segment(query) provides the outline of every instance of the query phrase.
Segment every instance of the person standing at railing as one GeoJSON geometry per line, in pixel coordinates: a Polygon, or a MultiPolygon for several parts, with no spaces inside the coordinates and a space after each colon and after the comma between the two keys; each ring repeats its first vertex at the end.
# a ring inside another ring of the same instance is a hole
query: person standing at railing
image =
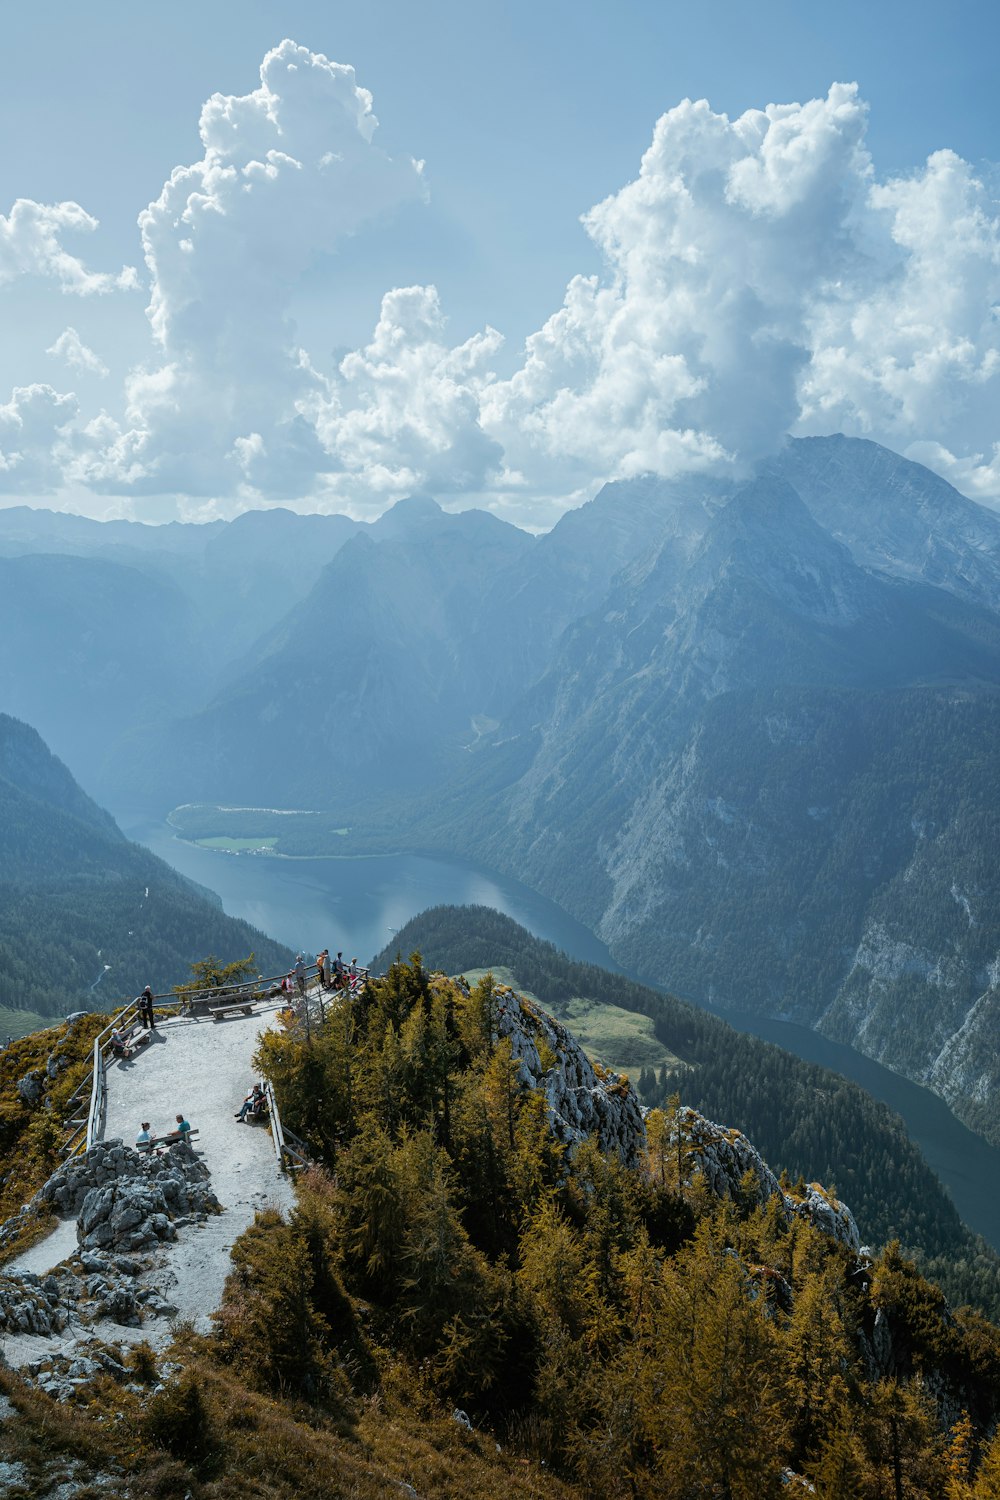
{"type": "Polygon", "coordinates": [[[300,995],[304,996],[306,985],[306,966],[303,955],[300,952],[297,956],[293,971],[300,995]]]}
{"type": "Polygon", "coordinates": [[[155,1029],[154,1006],[154,1001],[151,987],[147,984],[137,1002],[139,1018],[146,1029],[155,1029]]]}
{"type": "Polygon", "coordinates": [[[325,947],[317,956],[316,963],[321,989],[325,990],[329,987],[328,978],[329,950],[325,947]]]}

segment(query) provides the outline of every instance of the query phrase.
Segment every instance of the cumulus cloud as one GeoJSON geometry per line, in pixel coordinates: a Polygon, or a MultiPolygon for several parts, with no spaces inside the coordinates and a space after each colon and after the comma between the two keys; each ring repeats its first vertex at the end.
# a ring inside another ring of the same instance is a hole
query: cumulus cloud
{"type": "Polygon", "coordinates": [[[45,352],[51,356],[63,359],[71,368],[105,377],[109,374],[108,368],[95,352],[83,343],[76,329],[71,326],[66,328],[45,352]]]}
{"type": "Polygon", "coordinates": [[[82,261],[65,249],[61,242],[62,236],[68,233],[92,232],[98,228],[98,221],[74,201],[45,205],[29,199],[17,199],[8,217],[0,214],[0,285],[27,274],[53,278],[65,293],[88,295],[138,287],[138,278],[134,267],[124,267],[116,275],[88,270],[82,261]]]}
{"type": "MultiPolygon", "coordinates": [[[[330,368],[305,349],[289,317],[290,292],[317,257],[327,258],[358,227],[425,193],[420,165],[377,148],[371,98],[350,69],[286,40],[263,59],[259,87],[242,96],[212,96],[201,113],[201,159],[176,169],[139,220],[151,291],[148,314],[155,355],[126,379],[121,409],[51,429],[71,481],[106,493],[169,494],[207,513],[281,497],[368,515],[417,488],[490,505],[527,524],[546,524],[606,478],[697,469],[743,471],[792,433],[845,431],[871,436],[929,464],[972,495],[1000,502],[1000,219],[986,182],[967,161],[941,150],[910,175],[880,180],[866,145],[867,107],[852,84],[834,84],[824,98],[752,110],[734,119],[687,100],[661,116],[635,178],[583,216],[601,260],[600,274],[570,278],[562,305],[528,340],[517,370],[502,380],[492,370],[502,337],[491,328],[453,345],[433,286],[388,289],[372,339],[330,368]]],[[[73,290],[106,290],[118,281],[88,271],[60,247],[63,232],[94,225],[77,205],[16,207],[0,224],[0,280],[33,266],[73,290]]],[[[96,358],[69,328],[49,351],[83,370],[96,358]]]]}
{"type": "Polygon", "coordinates": [[[847,430],[917,453],[980,498],[1000,497],[997,449],[1000,378],[1000,221],[985,185],[970,166],[951,152],[938,152],[912,177],[878,183],[865,143],[866,108],[853,85],[833,85],[825,99],[750,111],[734,121],[688,100],[660,118],[637,179],[590,211],[582,220],[605,258],[606,275],[572,280],[562,307],[527,344],[523,368],[485,394],[484,425],[502,442],[511,467],[553,486],[561,474],[574,480],[706,467],[743,467],[779,445],[783,434],[847,430]]]}
{"type": "Polygon", "coordinates": [[[201,111],[200,132],[205,154],[191,166],[177,167],[139,221],[152,292],[148,315],[162,362],[132,373],[127,385],[125,422],[103,448],[93,446],[80,471],[92,484],[209,495],[231,490],[256,452],[256,480],[283,495],[308,493],[331,460],[317,439],[313,425],[304,414],[327,396],[326,383],[300,348],[286,311],[295,282],[319,253],[328,253],[366,221],[424,193],[419,163],[393,160],[372,143],[377,123],[370,94],[357,84],[353,70],[286,40],[262,60],[259,88],[243,96],[212,96],[201,111]]]}
{"type": "Polygon", "coordinates": [[[0,406],[0,488],[9,493],[21,494],[50,493],[61,482],[70,425],[77,415],[78,405],[75,395],[59,393],[46,383],[14,388],[10,402],[0,406]]]}

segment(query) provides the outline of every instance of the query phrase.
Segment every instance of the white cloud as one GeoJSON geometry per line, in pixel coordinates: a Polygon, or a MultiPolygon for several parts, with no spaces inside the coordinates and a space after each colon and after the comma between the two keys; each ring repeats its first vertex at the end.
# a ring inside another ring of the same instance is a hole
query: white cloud
{"type": "Polygon", "coordinates": [[[25,494],[50,492],[61,483],[69,425],[77,415],[78,405],[75,395],[59,393],[46,383],[15,388],[8,403],[0,406],[0,489],[8,493],[25,494]]]}
{"type": "Polygon", "coordinates": [[[878,183],[864,143],[866,109],[854,86],[834,85],[825,99],[749,112],[735,121],[686,101],[659,119],[638,178],[583,217],[606,260],[607,276],[571,281],[563,308],[528,342],[522,370],[487,393],[485,424],[503,442],[508,462],[551,487],[561,470],[570,478],[622,476],[646,469],[668,475],[684,468],[746,463],[777,446],[783,434],[847,430],[914,452],[978,498],[1000,498],[1000,221],[983,180],[953,152],[936,152],[914,176],[878,183]]]}
{"type": "Polygon", "coordinates": [[[83,343],[76,329],[71,326],[66,328],[46,351],[47,354],[63,359],[71,368],[105,377],[109,374],[108,368],[95,352],[83,343]]]}
{"type": "Polygon", "coordinates": [[[318,403],[315,412],[318,435],[336,463],[328,484],[329,493],[350,499],[356,511],[384,505],[401,494],[420,487],[444,496],[485,490],[500,475],[503,452],[480,425],[480,398],[489,378],[488,365],[503,339],[491,328],[452,348],[444,341],[444,320],[436,288],[415,286],[393,290],[383,298],[380,317],[370,344],[342,359],[329,399],[318,403]]]}
{"type": "MultiPolygon", "coordinates": [[[[348,69],[287,40],[266,55],[252,93],[210,98],[201,115],[202,158],[175,170],[139,221],[151,286],[148,314],[156,354],[125,380],[122,410],[52,430],[70,482],[106,493],[170,496],[191,513],[217,513],[279,497],[368,515],[415,488],[487,504],[525,523],[545,524],[607,477],[746,467],[792,432],[846,431],[872,436],[925,461],[978,498],[1000,500],[1000,221],[986,184],[969,164],[943,150],[910,176],[879,180],[865,143],[867,108],[853,85],[834,84],[825,98],[752,110],[734,120],[686,100],[660,118],[637,176],[582,219],[603,260],[601,275],[572,277],[562,305],[527,342],[519,369],[505,380],[490,371],[502,337],[491,328],[452,347],[433,286],[388,290],[371,341],[328,369],[302,347],[287,310],[297,279],[359,226],[424,193],[419,163],[391,159],[375,146],[372,100],[348,69]]],[[[94,223],[80,208],[21,206],[0,224],[0,279],[33,266],[75,290],[105,290],[112,282],[64,253],[59,235],[94,223]]],[[[92,371],[96,358],[69,328],[49,351],[92,371]]]]}
{"type": "Polygon", "coordinates": [[[125,267],[116,275],[88,270],[82,261],[62,247],[61,238],[65,233],[94,232],[99,222],[74,201],[45,206],[30,199],[17,199],[8,218],[0,213],[0,285],[26,275],[36,275],[55,279],[63,292],[88,295],[138,287],[138,280],[134,267],[125,267]]]}
{"type": "Polygon", "coordinates": [[[368,92],[356,85],[354,71],[286,40],[266,55],[260,69],[261,86],[243,97],[215,95],[204,105],[199,126],[205,155],[191,166],[177,167],[139,221],[153,291],[147,314],[164,363],[133,373],[128,382],[126,423],[107,446],[87,459],[87,477],[108,487],[213,495],[234,489],[250,456],[240,440],[259,439],[256,482],[284,495],[309,493],[329,460],[304,414],[326,398],[326,383],[300,348],[286,312],[295,281],[319,254],[328,252],[366,221],[424,193],[420,167],[411,160],[394,161],[371,142],[377,125],[368,92]]]}

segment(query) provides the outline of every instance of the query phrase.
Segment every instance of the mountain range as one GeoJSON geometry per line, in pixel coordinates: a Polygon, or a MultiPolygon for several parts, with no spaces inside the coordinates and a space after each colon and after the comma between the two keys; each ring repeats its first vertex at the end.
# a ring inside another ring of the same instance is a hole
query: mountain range
{"type": "Polygon", "coordinates": [[[28,713],[89,788],[115,808],[196,802],[321,809],[352,831],[338,850],[415,847],[460,853],[524,880],[586,922],[633,973],[701,1001],[810,1024],[937,1089],[969,1124],[998,1140],[1000,931],[995,866],[1000,698],[1000,519],[925,469],[869,442],[836,437],[795,440],[744,480],[642,478],[614,483],[537,539],[482,513],[446,514],[427,496],[403,501],[373,525],[276,511],[203,527],[104,527],[34,512],[0,512],[0,559],[12,598],[0,647],[0,689],[7,707],[28,713]]]}

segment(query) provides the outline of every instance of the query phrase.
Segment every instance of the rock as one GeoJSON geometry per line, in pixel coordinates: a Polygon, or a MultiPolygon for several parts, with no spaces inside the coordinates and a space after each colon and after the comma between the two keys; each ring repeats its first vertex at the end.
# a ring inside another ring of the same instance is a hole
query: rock
{"type": "Polygon", "coordinates": [[[16,1087],[18,1097],[22,1103],[34,1107],[42,1097],[43,1089],[43,1074],[37,1070],[31,1070],[18,1080],[16,1087]]]}

